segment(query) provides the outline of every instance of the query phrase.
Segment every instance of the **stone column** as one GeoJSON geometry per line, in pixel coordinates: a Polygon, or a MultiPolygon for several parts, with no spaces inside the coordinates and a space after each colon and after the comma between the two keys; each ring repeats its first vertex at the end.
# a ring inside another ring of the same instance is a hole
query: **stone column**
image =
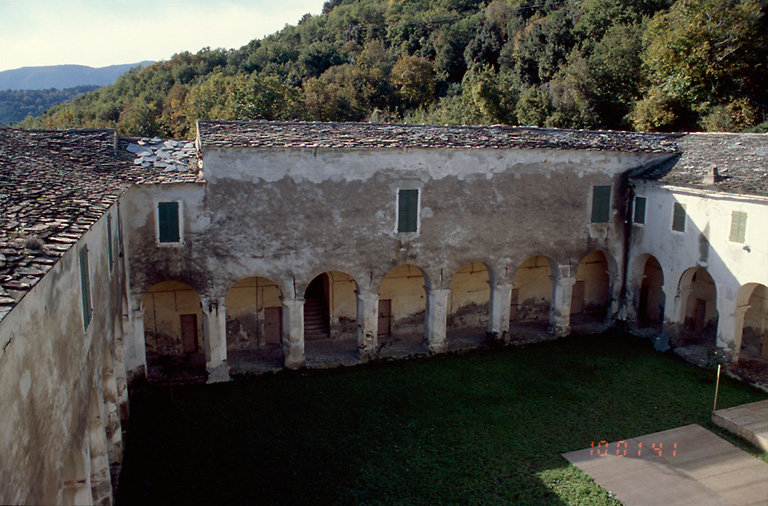
{"type": "Polygon", "coordinates": [[[737,358],[740,350],[745,315],[750,306],[748,305],[736,306],[735,294],[730,294],[724,289],[717,299],[717,303],[718,319],[716,345],[719,348],[729,350],[733,358],[737,358]]]}
{"type": "Polygon", "coordinates": [[[576,282],[576,276],[572,275],[570,265],[561,265],[556,267],[555,273],[551,276],[552,284],[552,295],[548,331],[552,334],[559,337],[565,336],[570,333],[570,319],[572,292],[573,286],[576,282]]]}
{"type": "Polygon", "coordinates": [[[291,299],[283,297],[282,302],[283,306],[282,317],[283,334],[282,339],[285,367],[291,369],[296,369],[305,365],[304,340],[304,298],[293,298],[291,299]]]}
{"type": "Polygon", "coordinates": [[[512,284],[506,284],[498,283],[491,286],[490,310],[488,326],[488,331],[495,339],[508,342],[509,334],[510,316],[512,284]]]}
{"type": "Polygon", "coordinates": [[[621,279],[619,274],[608,271],[607,273],[609,278],[609,296],[610,298],[605,318],[605,323],[609,326],[613,324],[615,314],[617,319],[621,319],[619,303],[621,296],[621,279]]]}
{"type": "Polygon", "coordinates": [[[123,453],[123,446],[120,413],[118,407],[118,388],[115,376],[112,368],[107,366],[103,371],[104,404],[106,415],[105,426],[108,450],[109,465],[116,465],[122,463],[123,453]]]}
{"type": "Polygon", "coordinates": [[[208,378],[207,383],[225,382],[230,380],[229,371],[229,367],[226,362],[227,356],[226,327],[226,307],[224,298],[203,300],[203,311],[205,315],[204,338],[205,347],[206,369],[208,373],[208,378]]]}
{"type": "Polygon", "coordinates": [[[425,331],[425,339],[430,352],[437,353],[445,349],[448,298],[451,292],[451,289],[434,289],[426,288],[427,296],[426,312],[425,331]]]}
{"type": "Polygon", "coordinates": [[[356,292],[357,298],[357,313],[356,311],[357,329],[358,357],[362,359],[370,358],[375,355],[377,346],[378,318],[378,308],[379,294],[375,292],[357,290],[356,292]]]}
{"type": "Polygon", "coordinates": [[[148,372],[147,367],[145,331],[144,324],[144,313],[143,309],[137,309],[132,312],[133,320],[129,322],[133,332],[130,336],[130,345],[129,347],[132,351],[132,375],[126,379],[129,383],[142,376],[146,378],[148,372]]]}

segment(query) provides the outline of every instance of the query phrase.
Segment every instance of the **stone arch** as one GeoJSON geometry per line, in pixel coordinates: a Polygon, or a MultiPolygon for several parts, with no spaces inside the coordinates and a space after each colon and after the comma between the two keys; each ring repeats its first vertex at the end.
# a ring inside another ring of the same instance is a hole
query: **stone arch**
{"type": "Polygon", "coordinates": [[[551,259],[542,255],[536,255],[528,258],[519,265],[515,272],[512,285],[510,316],[510,324],[515,325],[536,325],[546,327],[549,321],[552,295],[552,283],[553,263],[551,259]]]}
{"type": "Polygon", "coordinates": [[[142,302],[148,375],[151,378],[166,377],[173,374],[188,374],[197,375],[204,371],[205,364],[204,341],[204,323],[201,299],[196,291],[189,285],[176,281],[163,281],[152,286],[144,295],[142,302]]]}
{"type": "Polygon", "coordinates": [[[449,286],[451,291],[448,299],[447,332],[448,346],[458,345],[462,347],[477,345],[477,341],[485,341],[488,324],[491,295],[491,284],[495,277],[489,267],[481,262],[470,262],[461,266],[454,272],[449,286]]]}
{"type": "Polygon", "coordinates": [[[379,346],[382,354],[405,352],[421,352],[426,350],[424,344],[426,307],[427,303],[427,291],[432,286],[428,274],[421,268],[412,264],[402,264],[392,268],[383,276],[379,288],[379,309],[378,332],[379,346]]]}
{"type": "Polygon", "coordinates": [[[90,481],[93,504],[112,504],[112,491],[105,426],[104,413],[100,392],[95,388],[91,388],[88,412],[88,435],[90,462],[90,481]]]}
{"type": "Polygon", "coordinates": [[[737,315],[740,309],[742,318],[737,318],[736,323],[738,327],[735,334],[740,337],[735,341],[735,350],[739,361],[742,366],[748,366],[752,363],[762,364],[764,368],[768,362],[768,287],[762,284],[754,283],[749,283],[739,288],[736,299],[737,315]]]}
{"type": "Polygon", "coordinates": [[[347,273],[340,271],[324,271],[311,280],[304,292],[304,329],[305,355],[308,362],[321,362],[326,363],[343,362],[357,358],[357,298],[356,293],[358,286],[356,280],[347,273]]]}
{"type": "Polygon", "coordinates": [[[678,286],[680,297],[680,320],[682,324],[676,345],[696,344],[711,348],[716,347],[716,336],[719,317],[717,309],[717,291],[715,283],[708,271],[702,267],[695,267],[687,270],[682,274],[678,286]]]}
{"type": "MultiPolygon", "coordinates": [[[[78,446],[70,451],[65,459],[62,471],[62,477],[63,483],[61,504],[65,506],[72,506],[91,503],[92,499],[90,479],[90,458],[87,451],[78,446]]],[[[83,444],[87,447],[88,445],[87,436],[83,444]]]]}
{"type": "Polygon", "coordinates": [[[250,369],[264,366],[269,368],[283,366],[282,329],[282,300],[283,292],[277,283],[266,277],[252,276],[239,280],[230,287],[225,296],[226,320],[227,363],[235,369],[250,369]]]}
{"type": "Polygon", "coordinates": [[[607,319],[611,301],[611,273],[615,270],[612,266],[609,256],[601,250],[595,250],[585,256],[578,265],[576,272],[576,281],[572,289],[571,308],[571,320],[574,325],[589,323],[603,323],[607,319]]]}
{"type": "Polygon", "coordinates": [[[648,254],[644,254],[637,257],[632,265],[630,287],[633,299],[632,303],[636,316],[635,320],[638,328],[651,328],[660,326],[663,322],[666,302],[664,291],[664,275],[663,268],[655,256],[648,254]]]}

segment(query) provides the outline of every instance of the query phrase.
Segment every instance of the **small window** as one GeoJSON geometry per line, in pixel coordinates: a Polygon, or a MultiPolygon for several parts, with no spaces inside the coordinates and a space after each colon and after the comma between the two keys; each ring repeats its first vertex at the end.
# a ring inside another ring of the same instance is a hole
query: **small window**
{"type": "Polygon", "coordinates": [[[109,272],[112,272],[113,268],[113,260],[112,237],[112,220],[111,215],[107,215],[107,242],[108,264],[109,272]]]}
{"type": "Polygon", "coordinates": [[[180,242],[179,207],[179,202],[159,202],[157,207],[158,227],[158,239],[160,243],[176,243],[180,242]]]}
{"type": "Polygon", "coordinates": [[[592,212],[591,223],[606,223],[609,221],[610,213],[610,204],[611,186],[593,186],[592,207],[592,212]]]}
{"type": "Polygon", "coordinates": [[[747,212],[733,211],[732,210],[730,236],[730,241],[740,243],[745,242],[747,216],[747,212]]]}
{"type": "Polygon", "coordinates": [[[419,189],[401,189],[398,193],[398,232],[403,233],[416,232],[418,227],[418,219],[419,189]]]}
{"type": "Polygon", "coordinates": [[[80,249],[79,254],[80,273],[81,283],[82,312],[83,316],[84,329],[86,330],[92,318],[92,311],[89,272],[88,257],[88,250],[86,245],[80,249]]]}
{"type": "Polygon", "coordinates": [[[685,230],[686,214],[685,205],[675,202],[674,204],[672,226],[672,230],[682,232],[686,231],[685,230]]]}
{"type": "Polygon", "coordinates": [[[646,198],[637,196],[634,201],[634,208],[633,219],[634,223],[639,224],[645,224],[646,198]]]}

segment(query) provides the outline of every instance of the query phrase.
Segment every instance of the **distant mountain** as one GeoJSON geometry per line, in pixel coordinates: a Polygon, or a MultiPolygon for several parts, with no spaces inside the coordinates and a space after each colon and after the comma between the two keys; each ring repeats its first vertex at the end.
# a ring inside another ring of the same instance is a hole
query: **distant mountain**
{"type": "Polygon", "coordinates": [[[60,103],[65,102],[98,88],[94,84],[64,89],[26,90],[10,90],[0,91],[0,126],[16,123],[29,116],[37,116],[51,106],[60,103]]]}
{"type": "Polygon", "coordinates": [[[114,83],[118,77],[133,67],[151,65],[153,61],[143,61],[138,63],[115,65],[97,68],[80,65],[64,65],[25,67],[0,72],[0,90],[21,90],[64,89],[87,85],[104,86],[114,83]]]}

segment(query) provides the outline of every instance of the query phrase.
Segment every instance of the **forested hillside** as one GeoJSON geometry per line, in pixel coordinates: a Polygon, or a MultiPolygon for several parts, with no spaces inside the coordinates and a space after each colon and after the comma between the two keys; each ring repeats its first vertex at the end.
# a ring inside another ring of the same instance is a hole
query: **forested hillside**
{"type": "Polygon", "coordinates": [[[196,119],[283,119],[376,121],[451,124],[512,124],[575,128],[662,130],[768,130],[768,0],[333,0],[325,3],[322,16],[305,15],[297,24],[235,50],[206,49],[195,54],[181,53],[166,61],[123,75],[116,83],[49,110],[42,117],[23,121],[21,126],[37,128],[116,127],[125,134],[191,137],[196,119]]]}
{"type": "Polygon", "coordinates": [[[72,88],[58,89],[28,90],[0,91],[0,126],[16,123],[29,116],[38,116],[51,106],[71,99],[98,88],[98,86],[80,86],[72,88]]]}

